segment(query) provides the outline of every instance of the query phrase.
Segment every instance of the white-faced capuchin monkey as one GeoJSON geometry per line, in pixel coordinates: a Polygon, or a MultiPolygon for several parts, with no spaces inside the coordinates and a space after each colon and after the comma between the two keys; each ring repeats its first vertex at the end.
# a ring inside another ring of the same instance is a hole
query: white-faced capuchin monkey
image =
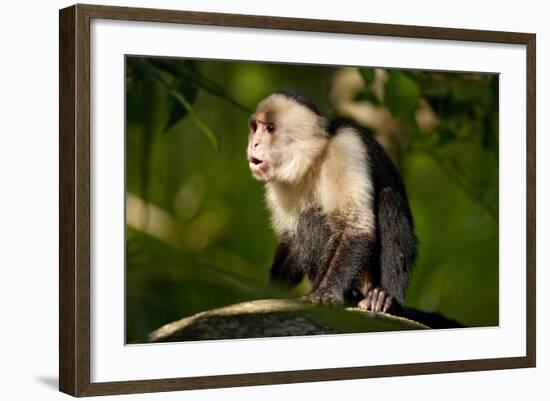
{"type": "Polygon", "coordinates": [[[396,168],[381,146],[373,139],[351,123],[340,120],[330,122],[318,113],[313,103],[304,97],[292,92],[281,91],[271,95],[261,102],[249,120],[249,139],[247,154],[250,170],[256,179],[265,182],[267,203],[272,215],[272,223],[279,240],[269,277],[270,282],[296,286],[306,274],[311,284],[311,290],[304,298],[312,303],[335,305],[357,302],[360,309],[387,312],[403,305],[410,270],[415,261],[417,253],[417,241],[414,233],[412,216],[403,182],[396,168]]]}

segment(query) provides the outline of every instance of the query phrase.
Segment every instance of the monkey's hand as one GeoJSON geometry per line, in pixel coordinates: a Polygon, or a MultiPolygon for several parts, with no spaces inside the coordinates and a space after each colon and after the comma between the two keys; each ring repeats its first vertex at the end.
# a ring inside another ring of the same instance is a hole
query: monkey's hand
{"type": "Polygon", "coordinates": [[[382,312],[387,313],[392,306],[393,302],[393,297],[391,296],[382,289],[377,287],[377,288],[370,289],[365,297],[357,306],[360,309],[365,310],[369,310],[375,312],[382,312]]]}
{"type": "Polygon", "coordinates": [[[343,305],[344,301],[344,296],[328,289],[317,289],[302,297],[301,300],[315,304],[329,305],[338,306],[343,305]]]}

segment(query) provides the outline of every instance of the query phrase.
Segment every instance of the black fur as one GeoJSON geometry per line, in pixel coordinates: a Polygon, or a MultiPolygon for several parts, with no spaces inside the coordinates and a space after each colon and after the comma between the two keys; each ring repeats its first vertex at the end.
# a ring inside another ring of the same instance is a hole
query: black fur
{"type": "MultiPolygon", "coordinates": [[[[346,222],[332,221],[318,209],[310,209],[303,212],[299,218],[297,231],[290,237],[281,238],[269,275],[269,282],[293,286],[297,285],[307,274],[313,289],[307,297],[313,302],[339,304],[343,302],[357,303],[365,297],[357,288],[360,273],[368,272],[374,285],[392,297],[395,301],[388,312],[421,322],[433,328],[447,328],[464,327],[461,323],[448,319],[436,312],[429,313],[403,306],[409,274],[417,255],[417,240],[414,233],[413,217],[408,202],[404,184],[395,166],[379,143],[350,120],[337,119],[331,121],[327,131],[328,136],[335,136],[344,128],[352,128],[359,133],[366,146],[371,177],[374,189],[373,207],[376,218],[376,229],[373,237],[358,234],[346,228],[346,222]]],[[[276,92],[294,100],[318,115],[316,107],[309,99],[290,91],[276,92]]]]}
{"type": "Polygon", "coordinates": [[[408,319],[422,323],[433,329],[462,328],[466,327],[465,325],[455,320],[448,318],[437,312],[427,312],[419,310],[415,308],[406,307],[400,308],[398,305],[392,312],[393,314],[404,317],[408,319]]]}
{"type": "Polygon", "coordinates": [[[300,266],[299,261],[292,257],[290,243],[287,239],[283,239],[279,243],[276,250],[274,259],[267,283],[282,286],[288,286],[292,287],[300,283],[304,276],[304,271],[300,266]]]}
{"type": "Polygon", "coordinates": [[[275,94],[282,95],[286,97],[307,108],[316,114],[319,115],[319,114],[318,110],[316,106],[311,100],[304,96],[300,94],[290,90],[281,90],[274,93],[275,94]]]}
{"type": "MultiPolygon", "coordinates": [[[[276,282],[286,281],[290,285],[297,284],[306,273],[312,284],[310,300],[325,303],[340,303],[344,301],[343,297],[352,298],[358,294],[354,287],[360,273],[368,271],[374,286],[380,287],[397,301],[399,305],[403,305],[406,289],[408,285],[408,275],[417,255],[417,242],[414,233],[412,214],[407,199],[405,188],[395,166],[378,142],[347,120],[333,120],[329,127],[329,135],[334,136],[343,128],[353,128],[359,132],[366,146],[371,176],[374,188],[374,200],[373,205],[376,218],[376,228],[374,236],[359,235],[346,228],[346,222],[332,222],[319,210],[310,209],[302,213],[299,219],[297,233],[291,238],[281,239],[270,273],[270,280],[276,282]]],[[[301,104],[309,104],[297,94],[285,92],[285,96],[293,99],[301,104]]]]}
{"type": "Polygon", "coordinates": [[[414,224],[404,184],[394,164],[382,147],[375,139],[368,135],[358,126],[349,120],[345,119],[332,120],[329,126],[329,132],[331,136],[337,135],[338,131],[344,128],[351,128],[360,133],[367,150],[370,169],[374,186],[374,201],[376,220],[376,249],[378,253],[378,266],[374,269],[378,276],[380,286],[403,306],[410,270],[414,263],[417,255],[417,241],[414,231],[414,224]]]}
{"type": "Polygon", "coordinates": [[[408,286],[408,279],[409,271],[416,258],[416,250],[417,242],[414,233],[410,215],[407,211],[408,207],[406,198],[392,187],[385,187],[378,196],[378,229],[380,240],[380,270],[381,274],[380,281],[382,287],[402,305],[404,304],[405,291],[408,286]]]}
{"type": "Polygon", "coordinates": [[[335,232],[332,237],[335,244],[335,252],[329,253],[334,246],[327,247],[327,254],[329,261],[324,268],[320,277],[316,278],[316,283],[313,285],[312,292],[313,297],[320,297],[319,301],[325,304],[328,297],[328,303],[342,303],[347,300],[343,299],[353,290],[353,286],[359,274],[364,270],[370,268],[369,262],[376,257],[374,253],[375,243],[369,236],[353,234],[346,230],[341,233],[335,232]]]}
{"type": "MultiPolygon", "coordinates": [[[[367,272],[372,285],[381,289],[392,297],[398,303],[397,307],[402,309],[410,270],[415,261],[417,253],[417,242],[414,232],[413,218],[408,202],[404,184],[395,166],[378,142],[349,120],[337,119],[330,122],[327,132],[328,136],[335,136],[344,128],[352,128],[359,133],[367,149],[369,168],[374,189],[373,211],[375,216],[375,232],[369,236],[354,232],[346,222],[338,221],[329,221],[332,217],[324,215],[321,210],[311,209],[303,212],[299,219],[297,231],[292,237],[282,238],[278,247],[270,273],[270,282],[285,282],[290,285],[295,285],[307,274],[313,287],[308,297],[313,302],[339,304],[347,300],[363,296],[356,290],[360,274],[367,272]]],[[[281,91],[276,93],[287,97],[317,114],[317,109],[311,101],[303,96],[291,91],[281,91]]]]}

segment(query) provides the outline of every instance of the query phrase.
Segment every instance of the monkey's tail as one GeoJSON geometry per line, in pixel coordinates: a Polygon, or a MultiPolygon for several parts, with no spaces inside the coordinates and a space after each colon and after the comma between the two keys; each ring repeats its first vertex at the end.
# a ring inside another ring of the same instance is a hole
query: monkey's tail
{"type": "Polygon", "coordinates": [[[415,308],[407,307],[399,307],[398,310],[391,311],[396,315],[421,323],[433,329],[463,328],[467,326],[455,320],[448,318],[437,312],[427,312],[419,310],[415,308]]]}

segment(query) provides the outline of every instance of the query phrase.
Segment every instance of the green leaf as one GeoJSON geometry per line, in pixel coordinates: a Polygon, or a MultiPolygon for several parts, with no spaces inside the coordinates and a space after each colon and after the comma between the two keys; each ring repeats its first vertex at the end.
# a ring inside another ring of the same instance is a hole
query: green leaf
{"type": "Polygon", "coordinates": [[[443,146],[457,139],[457,136],[455,130],[451,128],[448,124],[444,124],[439,128],[441,129],[437,130],[438,138],[437,146],[443,146]]]}
{"type": "Polygon", "coordinates": [[[130,126],[139,127],[134,131],[134,136],[128,139],[127,147],[131,143],[135,146],[140,158],[141,162],[138,167],[139,171],[139,181],[140,185],[138,194],[145,199],[148,199],[148,192],[154,137],[159,131],[162,126],[163,120],[161,109],[163,102],[164,95],[161,88],[152,81],[146,79],[142,79],[135,82],[132,87],[126,94],[126,111],[128,127],[130,126]]]}
{"type": "Polygon", "coordinates": [[[402,73],[410,78],[415,81],[418,81],[419,77],[421,73],[420,71],[412,70],[401,70],[402,73]]]}
{"type": "Polygon", "coordinates": [[[358,69],[364,81],[366,86],[368,86],[374,81],[375,75],[375,70],[372,68],[364,68],[362,67],[358,69]]]}
{"type": "Polygon", "coordinates": [[[399,71],[390,71],[388,73],[388,79],[385,85],[385,91],[384,102],[395,117],[402,118],[410,120],[417,108],[420,94],[420,88],[418,83],[406,73],[399,71]]]}
{"type": "Polygon", "coordinates": [[[238,108],[247,114],[251,114],[253,111],[242,104],[229,95],[229,93],[218,83],[202,75],[196,67],[196,65],[187,60],[153,58],[155,59],[150,59],[151,64],[158,68],[170,73],[174,76],[182,78],[184,77],[190,84],[224,100],[238,108]]]}
{"type": "Polygon", "coordinates": [[[170,87],[158,70],[155,66],[145,59],[142,59],[139,65],[149,79],[161,85],[165,91],[177,101],[186,111],[197,127],[201,130],[216,149],[218,149],[218,141],[214,133],[200,117],[196,113],[188,100],[183,93],[179,92],[177,89],[170,87]]]}
{"type": "MultiPolygon", "coordinates": [[[[168,100],[169,117],[163,131],[165,133],[174,125],[181,120],[186,117],[188,113],[186,108],[181,106],[180,102],[171,96],[168,100]]],[[[172,86],[176,91],[183,94],[190,104],[193,104],[197,97],[198,92],[198,88],[189,84],[187,80],[176,79],[172,86]]]]}
{"type": "Polygon", "coordinates": [[[366,90],[357,94],[354,98],[355,101],[367,101],[372,104],[378,106],[382,103],[381,102],[378,98],[373,92],[366,90]]]}
{"type": "Polygon", "coordinates": [[[186,110],[190,117],[200,130],[204,133],[207,138],[217,150],[219,146],[218,141],[215,135],[211,129],[207,125],[196,113],[191,105],[185,97],[179,92],[175,90],[170,90],[169,94],[177,100],[186,110]]]}

